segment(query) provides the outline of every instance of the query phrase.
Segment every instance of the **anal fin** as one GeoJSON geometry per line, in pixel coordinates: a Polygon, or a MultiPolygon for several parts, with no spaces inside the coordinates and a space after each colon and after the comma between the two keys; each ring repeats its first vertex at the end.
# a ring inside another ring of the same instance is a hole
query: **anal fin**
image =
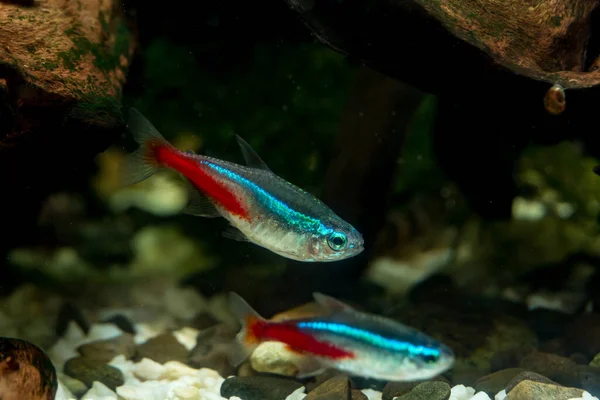
{"type": "Polygon", "coordinates": [[[294,353],[298,355],[298,357],[294,359],[294,365],[298,368],[298,372],[296,378],[302,379],[311,377],[319,374],[325,371],[327,368],[321,361],[314,357],[304,353],[300,350],[288,345],[284,347],[289,351],[294,353]]]}
{"type": "Polygon", "coordinates": [[[191,215],[204,217],[211,218],[220,217],[221,215],[211,200],[194,187],[192,183],[188,181],[188,195],[189,199],[188,204],[182,211],[183,213],[191,215]]]}
{"type": "Polygon", "coordinates": [[[226,238],[238,241],[249,241],[249,239],[238,229],[233,226],[231,226],[227,228],[222,232],[222,236],[226,238]]]}
{"type": "Polygon", "coordinates": [[[249,347],[239,341],[239,339],[237,339],[232,342],[228,351],[227,356],[229,362],[232,367],[237,367],[245,361],[249,357],[253,350],[255,346],[249,347]]]}

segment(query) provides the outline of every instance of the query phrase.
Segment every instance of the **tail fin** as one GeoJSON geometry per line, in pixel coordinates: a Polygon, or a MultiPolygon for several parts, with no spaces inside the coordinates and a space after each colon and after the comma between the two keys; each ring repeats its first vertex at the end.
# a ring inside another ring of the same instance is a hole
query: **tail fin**
{"type": "Polygon", "coordinates": [[[122,166],[121,177],[121,185],[126,186],[140,182],[148,178],[160,169],[160,165],[156,159],[155,150],[160,145],[170,146],[166,140],[152,124],[135,108],[130,108],[129,113],[128,127],[134,138],[140,145],[136,151],[126,157],[122,166]]]}
{"type": "Polygon", "coordinates": [[[261,341],[260,334],[261,327],[266,324],[266,320],[262,317],[240,296],[233,292],[229,292],[229,305],[231,310],[240,321],[241,325],[241,329],[236,338],[236,342],[232,347],[229,353],[229,361],[231,365],[236,366],[240,364],[250,355],[252,351],[261,341]]]}

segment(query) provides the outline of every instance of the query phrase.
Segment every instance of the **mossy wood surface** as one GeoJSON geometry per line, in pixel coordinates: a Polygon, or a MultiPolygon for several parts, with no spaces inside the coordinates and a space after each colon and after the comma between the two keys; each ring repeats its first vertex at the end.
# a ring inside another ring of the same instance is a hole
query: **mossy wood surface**
{"type": "Polygon", "coordinates": [[[591,29],[590,16],[600,2],[596,0],[481,0],[477,1],[465,0],[417,0],[416,2],[453,34],[470,44],[483,50],[496,62],[515,72],[536,79],[559,84],[565,88],[582,88],[600,84],[600,54],[594,54],[587,49],[591,29]]]}
{"type": "Polygon", "coordinates": [[[434,92],[461,89],[468,92],[482,78],[496,78],[496,74],[504,69],[512,73],[552,84],[558,83],[565,88],[587,88],[600,84],[600,46],[589,38],[594,24],[600,23],[600,18],[594,12],[600,2],[593,0],[364,0],[286,0],[321,41],[342,52],[354,56],[381,71],[408,81],[415,81],[434,92]]]}
{"type": "Polygon", "coordinates": [[[0,129],[0,149],[14,146],[30,132],[38,132],[45,121],[44,115],[51,111],[55,118],[58,114],[100,127],[112,127],[121,119],[120,106],[121,90],[134,49],[134,37],[123,16],[120,2],[113,0],[38,0],[28,5],[0,2],[0,89],[2,108],[12,117],[2,123],[0,129]]]}

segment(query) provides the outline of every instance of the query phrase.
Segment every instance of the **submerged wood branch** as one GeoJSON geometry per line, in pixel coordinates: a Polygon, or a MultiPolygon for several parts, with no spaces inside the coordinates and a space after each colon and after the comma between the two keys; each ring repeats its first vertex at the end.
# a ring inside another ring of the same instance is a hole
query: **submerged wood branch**
{"type": "Polygon", "coordinates": [[[103,127],[114,126],[120,118],[120,100],[121,90],[134,49],[134,38],[123,16],[121,3],[117,1],[92,0],[88,1],[40,0],[29,4],[0,1],[0,88],[3,116],[0,126],[0,150],[18,145],[21,139],[29,139],[33,136],[44,136],[43,130],[48,131],[52,126],[51,121],[59,115],[65,119],[77,119],[93,126],[103,127]]]}
{"type": "Polygon", "coordinates": [[[432,92],[449,92],[461,96],[466,93],[483,92],[483,80],[494,84],[510,80],[516,75],[551,86],[557,83],[567,90],[593,87],[600,84],[600,45],[589,40],[592,29],[599,30],[600,19],[594,12],[598,5],[598,0],[384,0],[286,0],[320,40],[339,51],[357,58],[373,68],[432,92]]]}
{"type": "Polygon", "coordinates": [[[94,155],[105,149],[123,129],[121,109],[121,92],[136,43],[134,31],[125,19],[122,2],[115,0],[57,0],[11,1],[0,0],[0,183],[4,195],[0,197],[0,208],[4,211],[3,228],[10,233],[0,246],[0,251],[30,240],[30,233],[36,229],[37,214],[43,199],[48,193],[88,181],[94,155]]]}

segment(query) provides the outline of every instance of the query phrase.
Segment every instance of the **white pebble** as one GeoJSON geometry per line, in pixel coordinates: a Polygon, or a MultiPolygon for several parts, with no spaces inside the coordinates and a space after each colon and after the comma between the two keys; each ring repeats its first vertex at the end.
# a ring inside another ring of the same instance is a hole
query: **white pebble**
{"type": "Polygon", "coordinates": [[[135,324],[136,331],[136,335],[134,337],[134,341],[137,346],[144,343],[148,340],[154,337],[159,335],[162,331],[155,328],[151,325],[146,323],[135,324]]]}
{"type": "Polygon", "coordinates": [[[117,400],[117,394],[100,382],[97,381],[93,383],[92,388],[87,391],[81,400],[117,400]]]}
{"type": "Polygon", "coordinates": [[[195,347],[197,343],[197,338],[199,330],[189,327],[185,327],[181,329],[173,332],[174,337],[189,351],[195,347]]]}
{"type": "Polygon", "coordinates": [[[176,380],[182,377],[191,376],[189,377],[194,377],[198,375],[199,370],[190,367],[178,361],[170,361],[162,365],[164,368],[162,375],[160,377],[161,379],[176,380]]]}
{"type": "Polygon", "coordinates": [[[86,338],[86,342],[92,342],[102,340],[111,339],[119,336],[125,333],[120,329],[113,323],[100,323],[91,325],[90,329],[86,338]]]}
{"type": "Polygon", "coordinates": [[[160,364],[152,360],[147,358],[143,358],[140,362],[136,363],[133,367],[133,372],[135,376],[143,380],[158,380],[164,372],[164,367],[160,364]]]}
{"type": "Polygon", "coordinates": [[[581,398],[573,398],[568,400],[598,400],[598,398],[593,396],[588,392],[584,391],[581,398]]]}
{"type": "Polygon", "coordinates": [[[485,392],[481,391],[474,396],[469,400],[491,400],[489,396],[485,392]]]}
{"type": "Polygon", "coordinates": [[[503,400],[505,399],[507,395],[505,390],[502,390],[495,395],[494,400],[503,400]]]}
{"type": "Polygon", "coordinates": [[[196,400],[199,396],[199,391],[196,387],[190,386],[182,386],[173,388],[172,393],[172,397],[170,392],[169,399],[173,398],[175,400],[196,400]]]}
{"type": "MultiPolygon", "coordinates": [[[[212,392],[207,391],[204,389],[200,389],[199,393],[200,397],[199,396],[198,400],[228,400],[219,395],[212,392]]],[[[243,400],[239,398],[234,396],[229,399],[231,400],[243,400]]]]}
{"type": "Polygon", "coordinates": [[[382,400],[382,392],[377,391],[373,389],[363,389],[362,392],[368,399],[369,400],[382,400]]]}
{"type": "Polygon", "coordinates": [[[450,400],[470,400],[475,394],[475,389],[471,387],[466,387],[463,385],[458,385],[451,388],[451,393],[450,400]]]}
{"type": "Polygon", "coordinates": [[[77,398],[70,392],[68,388],[63,385],[59,379],[57,389],[54,400],[73,400],[77,398]]]}
{"type": "Polygon", "coordinates": [[[142,382],[136,385],[124,385],[116,388],[118,396],[124,400],[165,400],[168,395],[169,386],[162,382],[156,381],[149,381],[145,382],[142,382]]]}
{"type": "Polygon", "coordinates": [[[101,324],[96,324],[92,325],[87,336],[83,331],[75,322],[70,321],[64,336],[57,341],[48,351],[48,355],[59,372],[63,372],[64,365],[66,361],[79,355],[76,349],[81,345],[95,341],[113,338],[124,333],[117,326],[111,323],[101,324]]]}
{"type": "Polygon", "coordinates": [[[141,381],[134,375],[134,371],[136,366],[133,361],[126,359],[124,355],[119,355],[114,358],[108,364],[114,367],[119,369],[123,374],[125,382],[125,384],[136,384],[141,381]]]}
{"type": "Polygon", "coordinates": [[[303,386],[297,389],[289,395],[287,396],[285,400],[301,400],[307,396],[305,393],[305,387],[303,386]]]}
{"type": "Polygon", "coordinates": [[[86,339],[85,338],[85,333],[78,324],[73,321],[70,321],[67,326],[67,329],[64,334],[62,338],[70,342],[75,342],[86,339]]]}

